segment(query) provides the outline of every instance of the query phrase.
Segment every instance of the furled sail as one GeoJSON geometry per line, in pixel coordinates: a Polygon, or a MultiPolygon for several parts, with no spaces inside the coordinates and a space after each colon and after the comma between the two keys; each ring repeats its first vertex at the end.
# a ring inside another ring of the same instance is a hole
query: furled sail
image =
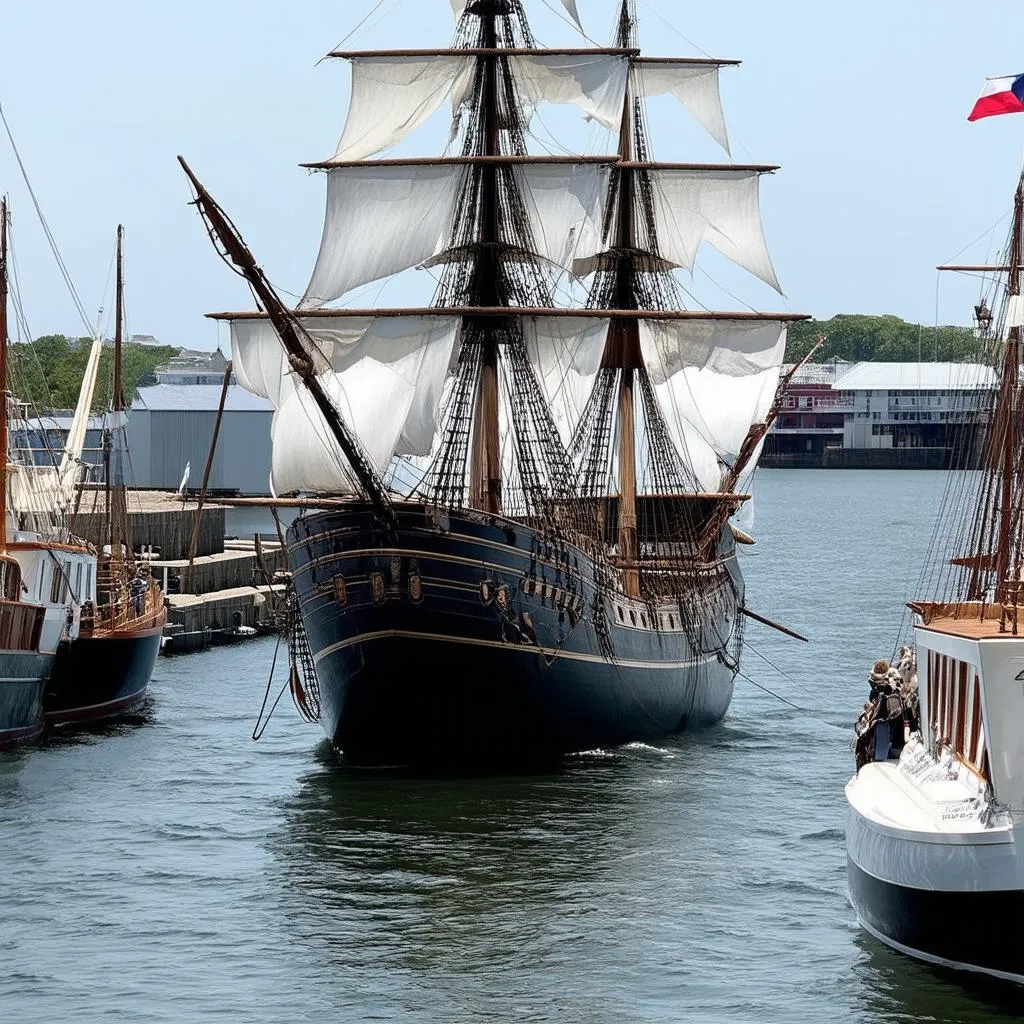
{"type": "Polygon", "coordinates": [[[705,129],[728,154],[730,150],[719,86],[719,63],[681,62],[654,58],[641,58],[633,61],[630,83],[632,94],[650,98],[668,94],[673,96],[705,129]]]}
{"type": "Polygon", "coordinates": [[[369,157],[400,142],[438,111],[459,83],[471,75],[476,64],[473,57],[445,56],[416,57],[406,56],[378,57],[350,57],[352,68],[352,86],[350,107],[345,127],[334,156],[338,161],[353,161],[369,157]]]}
{"type": "MultiPolygon", "coordinates": [[[[437,430],[442,390],[459,332],[460,320],[454,317],[337,317],[304,317],[301,322],[309,335],[320,379],[348,425],[359,438],[379,472],[383,473],[394,455],[422,455],[428,453],[437,430]]],[[[254,317],[232,321],[232,357],[239,384],[274,403],[272,484],[276,494],[298,491],[354,492],[346,464],[325,422],[305,389],[294,387],[283,348],[268,320],[254,317]]]]}

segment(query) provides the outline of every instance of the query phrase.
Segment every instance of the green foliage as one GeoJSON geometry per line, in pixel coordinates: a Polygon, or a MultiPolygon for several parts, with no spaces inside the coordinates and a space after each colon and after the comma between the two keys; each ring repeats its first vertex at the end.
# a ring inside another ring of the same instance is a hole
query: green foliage
{"type": "Polygon", "coordinates": [[[926,361],[971,362],[983,360],[983,345],[970,328],[954,326],[930,327],[909,323],[895,316],[876,316],[840,314],[827,321],[812,320],[794,324],[789,329],[786,356],[787,362],[796,362],[803,358],[822,334],[828,339],[813,358],[813,362],[827,362],[836,359],[847,361],[912,362],[920,359],[926,361]]]}
{"type": "MultiPolygon", "coordinates": [[[[92,340],[87,338],[72,339],[59,335],[41,337],[29,344],[13,344],[9,350],[10,390],[34,409],[74,408],[79,398],[92,340]]],[[[176,354],[177,349],[168,346],[152,347],[126,344],[122,352],[123,386],[126,402],[130,405],[138,388],[155,382],[155,369],[176,354]]],[[[99,413],[111,406],[113,387],[113,347],[105,344],[101,357],[92,412],[99,413]]]]}

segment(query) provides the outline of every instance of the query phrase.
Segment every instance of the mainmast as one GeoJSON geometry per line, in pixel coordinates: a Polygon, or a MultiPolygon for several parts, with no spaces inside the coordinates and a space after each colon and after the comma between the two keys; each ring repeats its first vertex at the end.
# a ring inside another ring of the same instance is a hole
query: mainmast
{"type": "MultiPolygon", "coordinates": [[[[501,476],[497,331],[488,325],[480,334],[482,347],[471,460],[470,487],[470,502],[473,507],[492,514],[501,512],[501,476]]],[[[479,242],[470,301],[484,307],[504,305],[506,300],[500,282],[498,187],[498,166],[486,163],[480,170],[479,242]]],[[[478,58],[482,65],[481,126],[482,156],[496,156],[500,154],[498,91],[499,56],[493,52],[478,58]]],[[[479,0],[476,11],[482,22],[481,46],[492,51],[497,47],[496,19],[500,13],[507,13],[507,0],[479,0]]]]}
{"type": "MultiPolygon", "coordinates": [[[[642,366],[638,320],[627,319],[615,322],[610,331],[603,365],[620,369],[620,384],[618,400],[618,437],[619,501],[618,512],[619,556],[624,565],[623,581],[627,596],[640,597],[640,576],[636,566],[638,554],[635,402],[634,385],[635,371],[642,366]]],[[[618,203],[614,244],[616,253],[615,300],[619,309],[636,309],[634,266],[630,256],[636,246],[636,232],[634,220],[634,179],[632,170],[623,167],[618,170],[618,203]]],[[[619,155],[623,164],[633,161],[633,118],[631,94],[627,78],[620,133],[619,155]]],[[[628,0],[623,0],[616,44],[625,48],[631,45],[633,27],[628,0]]]]}
{"type": "MultiPolygon", "coordinates": [[[[1016,603],[1019,586],[1019,565],[1013,565],[1013,545],[1014,519],[1020,515],[1020,510],[1014,508],[1014,484],[1016,432],[1016,419],[1018,411],[1019,362],[1020,358],[1020,325],[1010,327],[1003,361],[999,412],[1003,425],[1000,506],[996,564],[996,601],[1005,604],[1011,599],[1016,603]]],[[[1024,177],[1022,177],[1015,196],[1013,228],[1008,264],[1009,268],[1008,294],[1011,298],[1021,296],[1022,231],[1024,231],[1024,177]]],[[[1009,302],[1010,309],[1015,313],[1016,302],[1009,302]]]]}

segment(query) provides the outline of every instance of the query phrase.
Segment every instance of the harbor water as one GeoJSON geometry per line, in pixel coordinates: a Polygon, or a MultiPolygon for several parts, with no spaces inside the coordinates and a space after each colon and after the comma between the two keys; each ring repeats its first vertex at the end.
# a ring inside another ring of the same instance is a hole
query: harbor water
{"type": "Polygon", "coordinates": [[[945,474],[762,470],[751,529],[759,544],[743,553],[750,608],[810,637],[806,646],[752,623],[733,707],[722,726],[663,744],[582,755],[554,774],[478,779],[439,779],[339,769],[317,728],[302,724],[286,696],[260,744],[250,738],[274,652],[273,640],[159,662],[145,711],[130,722],[87,734],[58,736],[0,759],[0,1015],[13,1024],[61,1021],[175,1022],[382,1021],[439,1022],[950,1022],[1014,1020],[1024,1001],[1016,990],[964,984],[885,949],[858,928],[846,897],[843,787],[852,769],[851,726],[866,696],[866,674],[875,658],[890,655],[930,537],[945,474]]]}

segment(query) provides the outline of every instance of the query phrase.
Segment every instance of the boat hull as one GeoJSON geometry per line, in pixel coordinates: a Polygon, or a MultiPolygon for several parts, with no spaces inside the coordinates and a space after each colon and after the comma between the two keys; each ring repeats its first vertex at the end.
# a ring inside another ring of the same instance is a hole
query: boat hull
{"type": "Polygon", "coordinates": [[[9,651],[0,651],[0,749],[8,749],[37,737],[44,729],[43,704],[43,692],[46,678],[49,674],[54,658],[52,654],[29,651],[9,651]]]}
{"type": "Polygon", "coordinates": [[[1024,940],[1016,924],[1024,910],[1024,887],[1012,830],[999,830],[990,835],[950,833],[938,841],[933,834],[917,834],[910,830],[881,826],[849,806],[847,826],[848,892],[861,925],[879,940],[908,955],[931,964],[1024,983],[1024,940]]]}
{"type": "Polygon", "coordinates": [[[388,537],[364,507],[300,518],[289,530],[289,550],[301,612],[320,691],[320,720],[329,738],[348,760],[370,764],[526,762],[635,741],[656,741],[688,727],[716,722],[725,714],[732,696],[740,631],[741,579],[733,550],[723,556],[696,626],[684,631],[676,612],[663,612],[663,629],[650,628],[651,609],[597,586],[597,568],[579,548],[551,542],[536,531],[510,521],[471,514],[443,516],[421,506],[402,506],[397,536],[388,537]],[[595,606],[603,601],[608,617],[595,615],[595,606]]]}
{"type": "Polygon", "coordinates": [[[61,646],[54,661],[52,674],[45,690],[44,703],[45,723],[50,726],[100,721],[132,710],[144,701],[160,649],[162,626],[150,630],[78,638],[61,646]]]}

